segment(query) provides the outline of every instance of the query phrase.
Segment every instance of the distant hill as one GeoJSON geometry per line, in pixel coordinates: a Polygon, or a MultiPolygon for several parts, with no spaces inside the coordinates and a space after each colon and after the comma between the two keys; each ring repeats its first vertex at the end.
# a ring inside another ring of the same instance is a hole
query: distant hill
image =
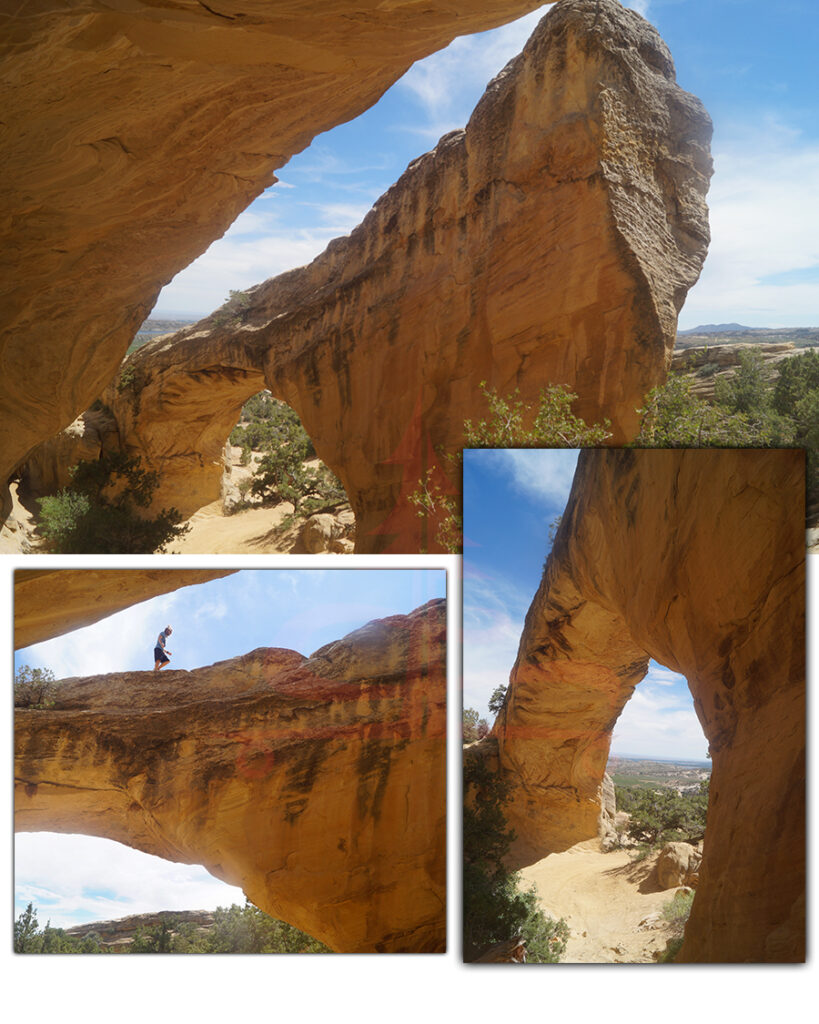
{"type": "Polygon", "coordinates": [[[730,323],[726,324],[712,324],[702,325],[683,331],[677,333],[681,335],[695,334],[699,335],[706,334],[716,334],[728,332],[745,332],[754,330],[755,329],[736,323],[730,323]]]}
{"type": "Polygon", "coordinates": [[[798,348],[812,347],[819,345],[819,328],[811,327],[779,328],[753,328],[737,324],[709,324],[682,331],[678,331],[676,341],[677,350],[708,345],[709,347],[741,343],[760,344],[780,344],[788,341],[798,348]]]}
{"type": "Polygon", "coordinates": [[[173,319],[149,318],[144,321],[128,349],[128,354],[140,348],[148,341],[156,337],[166,334],[173,333],[190,324],[196,322],[194,318],[186,319],[173,319]]]}

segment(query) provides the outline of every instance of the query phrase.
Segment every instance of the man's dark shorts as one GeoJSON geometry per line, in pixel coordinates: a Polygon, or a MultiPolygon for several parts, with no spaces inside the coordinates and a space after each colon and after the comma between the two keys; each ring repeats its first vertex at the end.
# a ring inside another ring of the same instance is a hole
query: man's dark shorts
{"type": "Polygon", "coordinates": [[[155,663],[156,662],[163,664],[169,662],[169,658],[162,649],[162,648],[156,645],[154,652],[155,663]]]}

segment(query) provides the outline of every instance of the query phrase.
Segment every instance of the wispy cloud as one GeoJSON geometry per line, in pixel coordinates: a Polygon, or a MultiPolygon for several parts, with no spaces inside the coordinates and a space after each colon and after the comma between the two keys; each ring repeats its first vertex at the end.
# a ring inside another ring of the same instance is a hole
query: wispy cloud
{"type": "Polygon", "coordinates": [[[519,449],[515,450],[496,450],[486,453],[487,460],[510,478],[516,490],[536,499],[546,502],[551,506],[558,505],[563,507],[568,499],[576,467],[578,454],[576,450],[540,449],[519,449]]]}
{"type": "Polygon", "coordinates": [[[15,838],[15,902],[18,915],[30,901],[39,908],[38,919],[42,927],[49,918],[53,927],[66,927],[90,921],[114,919],[128,915],[163,910],[206,909],[245,903],[241,888],[229,886],[212,876],[201,866],[174,863],[138,851],[109,840],[86,836],[43,833],[19,833],[15,838]]]}
{"type": "Polygon", "coordinates": [[[153,668],[152,650],[158,633],[172,616],[178,595],[171,593],[129,608],[92,625],[31,647],[18,653],[18,662],[36,667],[45,667],[53,671],[57,679],[153,668]]]}
{"type": "Polygon", "coordinates": [[[815,279],[803,272],[819,263],[819,208],[815,194],[819,171],[819,144],[805,141],[788,123],[772,113],[750,128],[735,131],[732,138],[714,147],[715,172],[709,199],[712,242],[701,279],[689,295],[681,317],[682,328],[708,322],[738,321],[754,326],[812,326],[819,323],[819,296],[815,279]]]}
{"type": "Polygon", "coordinates": [[[507,62],[520,52],[540,19],[547,12],[545,7],[496,30],[456,39],[444,49],[415,64],[400,81],[398,88],[407,93],[421,111],[424,119],[406,124],[404,128],[434,141],[448,131],[464,127],[487,83],[500,72],[507,62]]]}
{"type": "Polygon", "coordinates": [[[708,747],[703,731],[694,711],[693,701],[684,678],[660,666],[652,664],[646,677],[637,687],[615,726],[612,742],[612,753],[662,757],[680,757],[704,761],[708,747]]]}

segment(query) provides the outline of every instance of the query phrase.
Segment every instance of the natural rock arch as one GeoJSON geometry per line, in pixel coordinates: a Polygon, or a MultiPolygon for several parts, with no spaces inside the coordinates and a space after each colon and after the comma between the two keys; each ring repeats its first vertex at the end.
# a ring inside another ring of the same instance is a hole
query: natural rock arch
{"type": "MultiPolygon", "coordinates": [[[[415,61],[448,44],[457,35],[489,29],[535,9],[541,0],[448,0],[444,3],[389,3],[373,0],[327,4],[298,0],[219,0],[218,12],[197,0],[135,0],[127,5],[71,0],[56,10],[42,4],[17,4],[13,15],[2,15],[3,105],[6,133],[0,189],[6,212],[0,347],[0,485],[40,442],[49,439],[91,405],[114,376],[130,342],[164,285],[222,234],[248,204],[276,180],[274,173],[321,132],[354,117],[373,104],[415,61]]],[[[0,488],[0,507],[5,518],[9,493],[0,488]]]]}
{"type": "Polygon", "coordinates": [[[686,677],[711,751],[713,767],[704,857],[697,894],[680,960],[704,962],[798,961],[804,958],[805,777],[804,460],[801,451],[583,451],[565,513],[539,589],[528,612],[505,707],[494,728],[502,772],[514,785],[508,820],[518,835],[516,863],[530,863],[597,834],[602,781],[614,722],[653,658],[686,677]]]}
{"type": "Polygon", "coordinates": [[[295,409],[322,459],[342,481],[356,515],[358,552],[435,550],[434,525],[422,522],[409,498],[428,469],[462,447],[464,420],[485,416],[481,381],[505,393],[519,387],[523,399],[532,403],[547,383],[565,384],[578,394],[575,412],[589,421],[609,418],[615,444],[635,435],[643,396],[664,378],[674,344],[678,311],[702,267],[709,237],[705,199],[710,173],[710,121],[700,102],[676,86],[670,52],[650,24],[612,0],[564,0],[544,18],[523,51],[491,82],[464,131],[446,135],[434,150],[415,161],[348,238],[336,239],[314,262],[249,290],[241,313],[220,312],[169,339],[148,344],[127,362],[141,385],[139,393],[109,389],[103,400],[113,409],[121,443],[161,473],[164,497],[188,513],[214,499],[220,452],[232,410],[210,400],[221,373],[236,379],[247,373],[249,395],[262,374],[271,393],[295,409]]]}
{"type": "Polygon", "coordinates": [[[242,888],[258,907],[344,952],[441,952],[445,947],[446,821],[445,804],[446,680],[445,602],[437,599],[409,614],[377,620],[305,658],[293,650],[265,649],[189,672],[125,673],[62,681],[54,709],[15,712],[15,826],[18,831],[75,832],[106,837],[173,861],[203,864],[212,874],[242,888]]]}

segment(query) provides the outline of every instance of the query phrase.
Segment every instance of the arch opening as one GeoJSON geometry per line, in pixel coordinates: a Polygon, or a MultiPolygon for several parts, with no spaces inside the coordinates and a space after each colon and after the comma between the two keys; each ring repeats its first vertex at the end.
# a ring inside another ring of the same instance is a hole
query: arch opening
{"type": "MultiPolygon", "coordinates": [[[[794,452],[589,450],[581,453],[552,549],[527,610],[508,690],[488,742],[496,746],[496,770],[512,789],[506,817],[517,836],[512,852],[513,866],[524,867],[598,837],[604,777],[613,727],[652,659],[687,677],[713,762],[708,832],[694,906],[678,959],[704,962],[797,961],[804,956],[804,610],[804,539],[800,518],[804,488],[804,463],[794,452]],[[736,836],[751,829],[755,844],[737,844],[736,836]],[[775,880],[770,873],[771,857],[780,866],[775,880]]],[[[527,479],[511,463],[505,469],[519,493],[492,498],[510,511],[527,479]]],[[[515,534],[515,515],[505,521],[504,541],[515,534]]],[[[548,490],[540,473],[529,473],[530,484],[548,490]]],[[[509,562],[516,542],[512,539],[504,556],[509,562]]],[[[541,511],[541,538],[548,521],[541,511]]]]}

